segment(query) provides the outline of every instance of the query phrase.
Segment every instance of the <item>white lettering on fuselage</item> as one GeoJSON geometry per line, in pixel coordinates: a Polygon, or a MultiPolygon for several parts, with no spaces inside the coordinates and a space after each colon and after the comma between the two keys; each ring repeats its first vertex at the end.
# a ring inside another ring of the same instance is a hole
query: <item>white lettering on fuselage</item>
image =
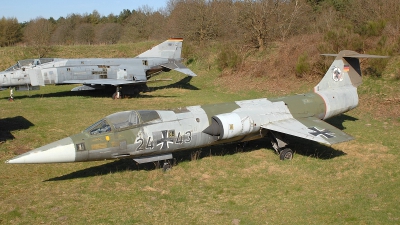
{"type": "Polygon", "coordinates": [[[190,131],[186,131],[182,136],[181,132],[178,132],[178,134],[175,138],[175,135],[171,135],[173,132],[166,130],[162,130],[164,131],[157,131],[160,132],[162,137],[157,139],[155,139],[152,137],[148,137],[147,140],[146,140],[142,138],[138,138],[135,143],[139,143],[138,148],[137,146],[136,151],[140,151],[148,149],[152,149],[156,146],[160,146],[160,150],[170,149],[170,144],[174,144],[181,145],[185,143],[190,143],[192,140],[192,132],[190,131]]]}

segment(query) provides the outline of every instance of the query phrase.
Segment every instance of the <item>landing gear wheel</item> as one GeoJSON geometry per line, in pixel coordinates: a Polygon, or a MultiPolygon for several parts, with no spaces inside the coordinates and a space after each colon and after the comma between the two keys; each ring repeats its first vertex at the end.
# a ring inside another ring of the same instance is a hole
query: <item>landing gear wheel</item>
{"type": "Polygon", "coordinates": [[[286,148],[281,151],[280,152],[280,160],[291,160],[293,157],[293,152],[290,148],[286,148]]]}
{"type": "Polygon", "coordinates": [[[163,172],[165,172],[171,169],[171,165],[169,163],[165,162],[163,165],[163,172]]]}
{"type": "Polygon", "coordinates": [[[116,99],[120,99],[121,98],[121,94],[120,90],[121,88],[120,87],[116,87],[116,92],[112,95],[112,99],[115,100],[116,99]]]}
{"type": "Polygon", "coordinates": [[[113,93],[112,98],[114,100],[122,98],[121,97],[119,93],[113,93]]]}

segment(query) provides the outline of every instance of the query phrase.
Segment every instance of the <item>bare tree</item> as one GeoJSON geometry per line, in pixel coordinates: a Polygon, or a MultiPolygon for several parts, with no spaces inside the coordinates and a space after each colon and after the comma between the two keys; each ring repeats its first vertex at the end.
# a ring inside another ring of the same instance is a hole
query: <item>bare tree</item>
{"type": "Polygon", "coordinates": [[[25,29],[24,33],[24,37],[27,44],[34,47],[36,55],[37,53],[39,57],[43,57],[50,49],[49,45],[50,43],[50,39],[53,29],[53,24],[47,20],[39,17],[33,20],[31,20],[25,29]]]}
{"type": "Polygon", "coordinates": [[[75,43],[82,44],[87,44],[89,45],[94,43],[95,35],[94,25],[88,23],[84,23],[79,25],[78,26],[75,30],[75,43]]]}
{"type": "Polygon", "coordinates": [[[77,14],[70,14],[65,18],[59,19],[57,28],[55,30],[53,35],[52,36],[51,41],[53,44],[66,45],[70,45],[75,43],[75,30],[80,24],[84,23],[86,17],[82,17],[81,15],[77,14]]]}
{"type": "Polygon", "coordinates": [[[128,27],[128,28],[130,32],[129,36],[135,39],[144,40],[148,40],[150,35],[154,28],[158,24],[150,24],[149,22],[150,18],[153,13],[153,9],[147,6],[144,6],[134,11],[127,19],[127,24],[124,26],[128,27]]]}
{"type": "Polygon", "coordinates": [[[304,26],[305,20],[300,17],[304,9],[308,8],[303,0],[289,0],[285,1],[267,0],[244,0],[243,2],[239,2],[236,4],[238,12],[238,23],[245,35],[245,38],[262,52],[265,48],[265,44],[280,39],[283,41],[294,31],[299,31],[300,26],[304,26]]]}
{"type": "Polygon", "coordinates": [[[148,19],[149,27],[150,25],[151,29],[149,33],[148,39],[162,39],[166,38],[163,32],[163,30],[166,26],[166,24],[167,20],[165,15],[161,12],[160,11],[156,11],[152,13],[148,19]]]}
{"type": "Polygon", "coordinates": [[[304,0],[293,0],[289,1],[281,1],[277,7],[278,10],[274,11],[275,15],[275,21],[274,25],[277,26],[277,31],[278,29],[280,35],[280,39],[283,41],[292,34],[299,34],[304,27],[307,26],[306,24],[310,23],[310,18],[306,16],[311,12],[311,7],[304,2],[304,0]]]}
{"type": "Polygon", "coordinates": [[[198,0],[176,0],[169,3],[170,10],[173,8],[170,15],[170,21],[174,27],[175,33],[190,40],[198,41],[201,46],[207,40],[215,39],[218,35],[219,22],[217,10],[213,9],[211,6],[214,1],[198,0]]]}
{"type": "Polygon", "coordinates": [[[2,17],[1,21],[0,19],[0,46],[2,47],[6,46],[6,39],[4,33],[5,27],[7,22],[5,17],[2,17]]]}
{"type": "Polygon", "coordinates": [[[97,31],[96,34],[96,38],[98,43],[105,44],[114,44],[118,42],[121,36],[122,32],[122,27],[120,24],[116,23],[106,23],[108,24],[101,25],[97,31]]]}
{"type": "Polygon", "coordinates": [[[356,14],[347,13],[346,16],[352,18],[352,22],[357,28],[372,29],[377,29],[381,28],[380,32],[372,32],[377,36],[386,31],[386,33],[390,39],[397,39],[400,32],[400,4],[399,0],[353,0],[350,7],[358,9],[356,14]],[[381,26],[379,27],[374,27],[374,22],[376,26],[381,26]]]}
{"type": "Polygon", "coordinates": [[[253,44],[255,48],[257,48],[262,52],[265,48],[265,43],[273,39],[273,37],[276,33],[272,24],[273,13],[275,1],[271,0],[246,0],[242,2],[237,4],[237,8],[241,13],[239,14],[238,21],[239,26],[241,27],[244,33],[245,38],[248,42],[253,44]]]}
{"type": "Polygon", "coordinates": [[[62,25],[58,25],[58,26],[53,33],[51,39],[51,43],[53,44],[62,45],[67,44],[71,44],[74,42],[74,38],[72,33],[73,31],[69,26],[65,24],[60,24],[62,25]]]}

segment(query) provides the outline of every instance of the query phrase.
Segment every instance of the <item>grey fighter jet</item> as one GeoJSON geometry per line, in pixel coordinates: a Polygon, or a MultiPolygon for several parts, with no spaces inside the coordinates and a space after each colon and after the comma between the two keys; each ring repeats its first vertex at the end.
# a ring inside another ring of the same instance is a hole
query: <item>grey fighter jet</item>
{"type": "Polygon", "coordinates": [[[44,58],[20,60],[14,65],[4,71],[0,72],[0,88],[14,87],[18,90],[29,90],[36,89],[47,84],[82,84],[84,85],[73,89],[71,91],[91,90],[111,88],[116,91],[112,98],[119,98],[121,94],[132,95],[147,90],[146,82],[152,77],[164,71],[176,70],[189,76],[196,76],[196,74],[182,64],[181,52],[183,39],[179,38],[172,38],[133,58],[84,58],[78,59],[44,58]]]}
{"type": "Polygon", "coordinates": [[[324,121],[324,120],[355,108],[358,104],[357,88],[362,82],[359,58],[379,58],[383,56],[366,55],[346,50],[330,56],[337,56],[323,78],[314,88],[311,92],[292,96],[269,99],[265,98],[217,104],[192,106],[166,110],[136,110],[120,112],[107,116],[89,127],[82,132],[33,150],[7,161],[7,163],[47,163],[74,162],[123,158],[131,158],[139,163],[172,159],[175,152],[188,149],[233,142],[242,142],[269,137],[274,148],[282,160],[293,158],[293,151],[289,148],[283,134],[299,137],[328,145],[352,140],[352,137],[324,121]]]}

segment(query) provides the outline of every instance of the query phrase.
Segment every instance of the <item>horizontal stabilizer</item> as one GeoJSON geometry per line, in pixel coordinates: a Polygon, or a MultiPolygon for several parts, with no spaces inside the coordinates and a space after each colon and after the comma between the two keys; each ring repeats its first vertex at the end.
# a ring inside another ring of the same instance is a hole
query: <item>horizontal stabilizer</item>
{"type": "MultiPolygon", "coordinates": [[[[325,91],[340,90],[344,87],[352,87],[357,88],[362,82],[362,75],[360,65],[360,58],[387,58],[390,56],[385,56],[362,54],[358,53],[354,51],[348,50],[343,50],[336,54],[321,54],[327,56],[333,56],[336,58],[331,65],[318,85],[314,87],[314,91],[320,94],[325,91]]],[[[351,96],[354,97],[354,95],[351,96]]]]}
{"type": "Polygon", "coordinates": [[[160,66],[183,73],[189,76],[197,76],[196,74],[184,65],[182,63],[175,61],[170,61],[170,62],[165,64],[161,64],[160,66]]]}
{"type": "Polygon", "coordinates": [[[293,118],[279,121],[260,126],[263,128],[298,137],[325,144],[330,145],[342,142],[350,141],[354,138],[335,127],[317,118],[313,117],[306,118],[293,118]]]}
{"type": "MultiPolygon", "coordinates": [[[[388,58],[389,56],[372,55],[366,54],[360,54],[356,52],[352,52],[348,54],[344,54],[341,56],[345,57],[352,58],[388,58]]],[[[327,56],[331,56],[336,57],[340,54],[322,54],[320,55],[327,56]]]]}

